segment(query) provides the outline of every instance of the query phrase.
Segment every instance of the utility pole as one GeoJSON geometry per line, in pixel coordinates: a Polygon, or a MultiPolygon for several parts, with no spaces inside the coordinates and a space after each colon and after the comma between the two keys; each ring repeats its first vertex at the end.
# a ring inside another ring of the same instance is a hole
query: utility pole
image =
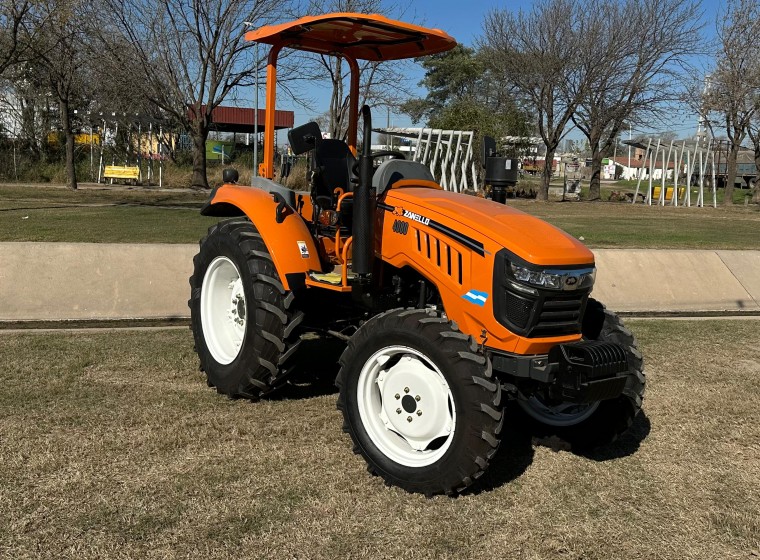
{"type": "Polygon", "coordinates": [[[254,141],[253,168],[252,177],[258,177],[258,127],[259,105],[259,45],[257,41],[255,48],[255,96],[254,119],[254,141]]]}
{"type": "Polygon", "coordinates": [[[389,145],[389,149],[393,151],[393,137],[388,132],[389,127],[390,129],[390,107],[388,104],[387,109],[387,115],[386,138],[386,144],[389,145]]]}
{"type": "MultiPolygon", "coordinates": [[[[255,69],[254,79],[255,83],[254,118],[254,131],[253,154],[253,162],[252,179],[258,176],[258,132],[259,96],[259,45],[258,41],[255,45],[255,51],[254,58],[255,69]]],[[[244,21],[243,25],[252,29],[255,23],[248,21],[244,21]]],[[[258,6],[258,0],[256,0],[255,5],[258,6]]]]}

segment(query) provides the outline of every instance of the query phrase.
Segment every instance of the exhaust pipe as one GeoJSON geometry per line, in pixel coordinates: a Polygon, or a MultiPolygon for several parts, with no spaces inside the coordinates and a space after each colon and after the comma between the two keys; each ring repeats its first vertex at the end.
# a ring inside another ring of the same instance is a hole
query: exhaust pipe
{"type": "Polygon", "coordinates": [[[373,163],[371,155],[371,114],[369,106],[364,105],[361,111],[363,119],[363,145],[359,160],[359,182],[354,190],[353,203],[353,272],[357,274],[359,283],[369,283],[372,270],[374,256],[373,229],[375,217],[376,199],[371,187],[373,168],[373,163]]]}

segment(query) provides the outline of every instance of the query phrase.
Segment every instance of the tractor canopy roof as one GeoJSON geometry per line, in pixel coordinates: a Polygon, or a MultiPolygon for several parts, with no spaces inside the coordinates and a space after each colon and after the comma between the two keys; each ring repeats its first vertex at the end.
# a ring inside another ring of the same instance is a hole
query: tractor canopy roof
{"type": "Polygon", "coordinates": [[[456,41],[445,32],[389,19],[381,15],[342,12],[313,16],[308,16],[284,24],[265,26],[257,30],[247,32],[245,36],[247,40],[274,45],[287,46],[291,48],[323,54],[346,55],[356,60],[382,61],[412,58],[446,51],[456,46],[456,41]]]}

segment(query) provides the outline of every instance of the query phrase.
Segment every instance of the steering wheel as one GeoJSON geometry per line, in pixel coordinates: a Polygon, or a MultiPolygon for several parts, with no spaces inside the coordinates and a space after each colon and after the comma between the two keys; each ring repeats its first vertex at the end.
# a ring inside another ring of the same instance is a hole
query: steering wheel
{"type": "Polygon", "coordinates": [[[372,153],[371,156],[373,159],[377,157],[389,156],[393,159],[399,159],[404,160],[406,159],[404,154],[398,151],[392,150],[383,150],[385,151],[380,151],[372,153]]]}
{"type": "MultiPolygon", "coordinates": [[[[404,160],[406,159],[404,154],[398,151],[392,150],[383,150],[371,154],[372,158],[388,156],[393,159],[397,159],[404,160]]],[[[352,172],[354,176],[350,179],[353,184],[358,184],[359,166],[359,161],[358,158],[352,167],[352,172]]]]}

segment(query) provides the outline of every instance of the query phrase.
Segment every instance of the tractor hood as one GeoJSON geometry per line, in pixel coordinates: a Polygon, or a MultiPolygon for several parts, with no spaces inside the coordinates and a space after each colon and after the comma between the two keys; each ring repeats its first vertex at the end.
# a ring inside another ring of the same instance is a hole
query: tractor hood
{"type": "Polygon", "coordinates": [[[544,221],[508,206],[478,197],[429,188],[394,188],[385,195],[385,204],[416,212],[456,230],[460,233],[479,241],[489,250],[486,238],[497,245],[494,249],[505,248],[530,263],[546,266],[561,266],[594,264],[594,254],[575,238],[544,221]]]}

